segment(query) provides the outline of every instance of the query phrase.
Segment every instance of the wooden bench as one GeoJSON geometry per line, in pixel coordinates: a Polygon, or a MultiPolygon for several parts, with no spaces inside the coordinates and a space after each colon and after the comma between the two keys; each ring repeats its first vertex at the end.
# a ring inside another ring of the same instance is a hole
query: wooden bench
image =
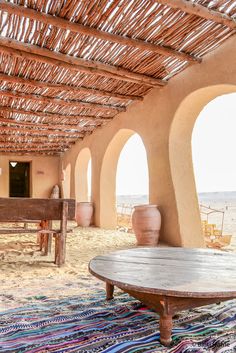
{"type": "Polygon", "coordinates": [[[40,220],[40,229],[9,228],[0,229],[0,234],[12,234],[35,233],[39,233],[41,238],[41,248],[44,246],[45,253],[47,253],[51,236],[54,234],[55,238],[55,263],[59,266],[65,263],[66,249],[67,220],[75,220],[75,200],[71,199],[44,199],[22,198],[0,198],[0,222],[20,222],[25,223],[35,221],[36,224],[40,220]],[[51,225],[53,221],[60,221],[60,229],[56,230],[53,230],[51,225]]]}

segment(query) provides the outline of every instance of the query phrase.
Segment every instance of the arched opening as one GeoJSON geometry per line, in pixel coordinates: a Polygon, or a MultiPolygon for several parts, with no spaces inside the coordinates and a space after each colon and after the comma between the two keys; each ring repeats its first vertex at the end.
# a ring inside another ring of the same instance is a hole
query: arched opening
{"type": "Polygon", "coordinates": [[[202,227],[208,247],[221,247],[229,244],[235,240],[231,237],[236,231],[235,221],[236,197],[236,169],[234,160],[236,147],[235,133],[236,129],[235,110],[236,93],[233,93],[225,95],[219,96],[207,104],[201,112],[196,121],[193,129],[192,140],[192,145],[193,165],[200,212],[202,223],[202,227]]]}
{"type": "Polygon", "coordinates": [[[70,198],[70,194],[71,180],[71,164],[69,163],[63,171],[63,178],[62,185],[63,197],[66,198],[70,198]]]}
{"type": "Polygon", "coordinates": [[[172,178],[175,194],[179,225],[179,230],[181,237],[181,245],[187,247],[200,247],[205,246],[201,228],[201,221],[199,212],[198,201],[193,170],[191,142],[193,128],[196,120],[203,108],[213,99],[224,94],[231,93],[236,91],[236,87],[232,85],[219,85],[202,88],[196,91],[187,96],[180,105],[175,114],[171,128],[169,144],[169,155],[172,178]]]}
{"type": "Polygon", "coordinates": [[[140,204],[148,204],[149,198],[149,178],[146,149],[140,136],[135,132],[128,140],[122,149],[118,161],[116,179],[116,194],[117,216],[117,227],[124,229],[131,229],[131,220],[132,206],[140,204]]]}
{"type": "MultiPolygon", "coordinates": [[[[115,229],[117,224],[116,213],[116,193],[117,171],[118,162],[121,152],[123,148],[126,144],[129,139],[134,135],[134,142],[137,137],[135,137],[135,131],[128,129],[121,129],[113,138],[106,150],[103,160],[100,179],[100,227],[115,229]]],[[[125,185],[122,182],[125,178],[124,174],[120,181],[117,185],[117,193],[121,192],[123,186],[125,193],[129,193],[129,188],[130,182],[125,185]],[[120,182],[123,184],[122,188],[120,182]]],[[[140,168],[143,167],[140,160],[140,168]]],[[[133,184],[135,184],[137,180],[133,181],[133,184]]],[[[131,164],[132,155],[130,158],[130,162],[131,164]]],[[[136,193],[138,192],[138,188],[136,188],[136,193]]],[[[126,174],[127,178],[128,178],[128,173],[126,174]]],[[[137,175],[135,179],[138,179],[137,175]]],[[[142,141],[140,137],[138,138],[142,141]]],[[[132,139],[131,142],[132,145],[132,139]]]]}
{"type": "Polygon", "coordinates": [[[91,175],[92,171],[91,160],[91,153],[89,149],[90,148],[83,148],[78,155],[76,162],[75,169],[75,189],[76,201],[78,202],[82,202],[91,201],[91,175]]]}
{"type": "Polygon", "coordinates": [[[196,121],[193,129],[192,142],[193,163],[196,185],[197,193],[228,191],[236,190],[236,170],[234,161],[236,148],[235,131],[236,129],[235,110],[236,93],[231,93],[216,98],[207,104],[201,112],[196,121]]]}

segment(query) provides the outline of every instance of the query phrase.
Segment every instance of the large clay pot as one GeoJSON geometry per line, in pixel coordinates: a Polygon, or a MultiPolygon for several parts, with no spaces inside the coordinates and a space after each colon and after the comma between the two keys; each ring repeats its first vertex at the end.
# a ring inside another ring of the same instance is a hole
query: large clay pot
{"type": "Polygon", "coordinates": [[[134,207],[134,210],[132,216],[132,226],[136,236],[137,240],[137,245],[156,246],[158,242],[159,238],[159,234],[161,225],[161,215],[156,205],[139,205],[134,207]]]}
{"type": "Polygon", "coordinates": [[[84,227],[88,227],[92,223],[93,211],[93,203],[91,202],[78,202],[76,205],[76,221],[78,226],[84,227]]]}

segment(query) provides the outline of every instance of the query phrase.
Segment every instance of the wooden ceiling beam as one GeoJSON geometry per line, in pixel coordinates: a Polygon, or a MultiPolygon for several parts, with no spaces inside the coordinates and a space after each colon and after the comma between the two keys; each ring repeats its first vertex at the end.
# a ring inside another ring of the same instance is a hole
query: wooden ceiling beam
{"type": "Polygon", "coordinates": [[[122,112],[126,111],[125,107],[115,107],[110,105],[106,105],[97,103],[91,103],[80,101],[67,100],[56,98],[47,97],[42,95],[29,94],[21,93],[16,91],[4,90],[0,90],[0,95],[7,97],[20,99],[24,99],[33,101],[44,104],[53,104],[68,107],[75,108],[73,107],[92,109],[97,109],[105,111],[111,111],[115,113],[122,112]]]}
{"type": "Polygon", "coordinates": [[[46,129],[37,129],[33,130],[33,129],[24,128],[9,126],[0,126],[0,131],[14,131],[18,133],[22,133],[31,135],[39,135],[37,136],[46,135],[52,135],[70,137],[75,139],[77,138],[81,138],[85,136],[85,134],[75,132],[71,133],[70,132],[66,133],[66,132],[52,130],[46,129]]]}
{"type": "Polygon", "coordinates": [[[87,128],[85,127],[81,127],[80,128],[79,123],[77,125],[57,124],[40,123],[36,123],[18,120],[11,119],[0,116],[0,124],[2,123],[16,125],[23,127],[25,126],[27,127],[46,128],[50,129],[51,130],[77,130],[77,132],[83,132],[78,130],[83,130],[87,128]]]}
{"type": "Polygon", "coordinates": [[[63,153],[67,151],[67,149],[49,149],[51,148],[44,149],[30,148],[26,147],[28,148],[20,148],[12,149],[4,148],[0,148],[0,153],[3,154],[20,154],[20,153],[25,155],[26,154],[32,153],[49,154],[49,153],[54,155],[55,154],[59,153],[63,153]]]}
{"type": "Polygon", "coordinates": [[[38,117],[40,118],[44,118],[51,119],[53,122],[53,119],[67,119],[68,123],[71,119],[78,119],[89,122],[92,121],[100,122],[105,121],[111,121],[113,117],[101,117],[93,116],[79,115],[81,116],[73,115],[67,115],[56,113],[52,113],[39,111],[31,111],[3,106],[0,105],[0,111],[12,113],[25,115],[38,117]]]}
{"type": "Polygon", "coordinates": [[[0,149],[1,154],[12,154],[16,155],[21,154],[21,155],[34,154],[48,154],[55,155],[60,154],[65,152],[65,150],[55,150],[47,149],[43,150],[31,149],[6,149],[2,148],[4,149],[0,149]]]}
{"type": "Polygon", "coordinates": [[[197,3],[192,3],[191,1],[181,0],[156,0],[156,2],[161,4],[166,5],[172,8],[180,10],[188,14],[197,16],[228,27],[233,30],[236,30],[236,21],[230,17],[225,14],[210,9],[204,6],[197,3]]]}
{"type": "Polygon", "coordinates": [[[12,145],[14,148],[14,144],[16,146],[20,144],[24,145],[24,147],[28,147],[26,146],[33,147],[40,147],[47,148],[51,147],[56,148],[70,148],[72,145],[72,143],[63,144],[58,142],[59,143],[50,143],[44,142],[43,146],[42,146],[37,143],[33,141],[34,142],[28,142],[27,140],[25,141],[4,141],[0,141],[0,147],[9,147],[9,149],[12,145]]]}
{"type": "Polygon", "coordinates": [[[169,57],[169,56],[177,58],[181,60],[192,62],[199,62],[200,59],[185,53],[177,51],[168,47],[158,45],[137,39],[126,37],[120,35],[114,34],[99,30],[95,28],[72,22],[59,17],[36,11],[32,9],[14,4],[1,0],[0,1],[0,9],[9,13],[17,15],[21,17],[26,17],[32,20],[39,21],[47,25],[52,25],[60,29],[68,30],[73,32],[82,34],[106,41],[126,46],[132,47],[166,56],[169,57]]]}
{"type": "Polygon", "coordinates": [[[6,37],[0,36],[0,51],[26,59],[41,62],[59,67],[92,75],[99,75],[117,80],[155,87],[165,86],[168,82],[143,74],[139,74],[123,68],[97,62],[86,60],[58,52],[34,45],[25,43],[6,37]]]}
{"type": "Polygon", "coordinates": [[[15,146],[16,147],[10,146],[11,147],[5,146],[1,146],[0,144],[0,151],[6,151],[8,150],[12,152],[17,151],[51,151],[58,151],[62,152],[69,148],[67,148],[53,147],[48,146],[46,147],[40,146],[42,147],[26,146],[19,147],[15,146]]]}
{"type": "Polygon", "coordinates": [[[139,96],[114,93],[99,89],[88,88],[83,86],[77,87],[64,84],[60,84],[41,81],[39,81],[32,79],[27,79],[17,76],[12,76],[4,73],[0,73],[0,80],[18,84],[26,85],[31,86],[36,88],[49,89],[53,89],[61,91],[65,91],[70,93],[79,94],[83,93],[84,94],[88,94],[97,96],[101,97],[105,97],[118,99],[124,101],[130,100],[135,101],[142,101],[143,97],[139,96]]]}
{"type": "Polygon", "coordinates": [[[40,156],[45,155],[49,156],[49,155],[54,157],[59,156],[65,151],[60,152],[54,151],[47,151],[35,152],[26,150],[26,151],[7,151],[1,151],[1,155],[11,155],[11,153],[14,157],[16,155],[23,156],[27,156],[27,155],[31,157],[32,156],[40,156]]]}
{"type": "Polygon", "coordinates": [[[5,135],[1,134],[0,137],[0,142],[7,142],[11,141],[15,143],[19,143],[32,142],[46,143],[73,144],[76,142],[76,138],[68,136],[62,139],[58,136],[53,136],[47,137],[49,136],[45,136],[31,135],[33,136],[25,135],[21,135],[17,136],[17,140],[15,135],[10,132],[5,132],[5,135]]]}

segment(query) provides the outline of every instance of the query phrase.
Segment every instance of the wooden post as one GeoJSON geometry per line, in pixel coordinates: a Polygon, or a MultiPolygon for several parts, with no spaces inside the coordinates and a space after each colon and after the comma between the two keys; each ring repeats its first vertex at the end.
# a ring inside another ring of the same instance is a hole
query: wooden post
{"type": "Polygon", "coordinates": [[[60,235],[59,233],[56,237],[55,257],[55,263],[59,266],[63,265],[65,263],[66,249],[66,234],[67,228],[68,208],[68,203],[65,201],[63,201],[62,208],[62,216],[60,230],[60,235]]]}
{"type": "MultiPolygon", "coordinates": [[[[51,232],[49,233],[48,234],[48,253],[52,254],[51,253],[52,243],[52,239],[53,233],[51,232]]],[[[52,220],[48,221],[48,227],[51,231],[52,229],[52,220]]]]}
{"type": "Polygon", "coordinates": [[[55,264],[59,265],[58,264],[59,260],[58,255],[59,257],[59,242],[60,234],[55,234],[55,264]]]}
{"type": "MultiPolygon", "coordinates": [[[[40,234],[39,241],[40,247],[40,251],[44,251],[43,255],[48,255],[49,247],[49,234],[44,232],[40,234]]],[[[49,228],[49,222],[47,220],[43,220],[40,222],[40,226],[41,230],[48,230],[49,228]]]]}
{"type": "MultiPolygon", "coordinates": [[[[39,250],[42,251],[43,247],[43,239],[44,241],[43,236],[43,234],[39,233],[38,232],[37,240],[39,244],[39,250]]],[[[44,229],[44,220],[42,220],[39,225],[39,229],[41,230],[44,229]]]]}

